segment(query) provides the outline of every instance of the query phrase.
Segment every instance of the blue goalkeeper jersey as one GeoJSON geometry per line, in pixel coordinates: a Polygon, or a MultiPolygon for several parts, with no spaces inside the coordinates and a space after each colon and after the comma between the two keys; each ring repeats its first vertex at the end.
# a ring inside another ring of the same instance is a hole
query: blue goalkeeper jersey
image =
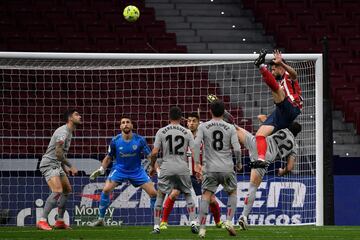
{"type": "Polygon", "coordinates": [[[133,172],[138,171],[141,167],[141,160],[149,155],[151,151],[144,138],[137,134],[133,133],[132,139],[128,140],[124,140],[122,137],[122,133],[114,137],[111,142],[108,150],[108,154],[113,160],[113,169],[122,172],[133,172]]]}

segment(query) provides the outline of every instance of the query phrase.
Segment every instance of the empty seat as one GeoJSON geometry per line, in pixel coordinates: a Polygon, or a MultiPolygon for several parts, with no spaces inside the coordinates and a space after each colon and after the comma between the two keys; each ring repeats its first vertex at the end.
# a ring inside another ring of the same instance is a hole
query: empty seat
{"type": "Polygon", "coordinates": [[[359,33],[359,27],[358,23],[354,23],[348,22],[349,23],[345,23],[337,24],[335,27],[335,32],[340,35],[343,36],[353,36],[355,32],[356,33],[359,33]]]}

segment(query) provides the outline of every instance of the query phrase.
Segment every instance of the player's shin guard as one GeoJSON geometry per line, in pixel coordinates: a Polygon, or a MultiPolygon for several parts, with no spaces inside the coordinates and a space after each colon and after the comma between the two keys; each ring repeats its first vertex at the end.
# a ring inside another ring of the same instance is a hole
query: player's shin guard
{"type": "Polygon", "coordinates": [[[47,218],[51,210],[55,207],[56,207],[57,203],[59,200],[62,194],[63,193],[57,192],[52,192],[47,199],[45,204],[43,214],[42,216],[42,220],[47,221],[47,218]]]}
{"type": "Polygon", "coordinates": [[[58,220],[63,220],[64,215],[66,207],[65,208],[66,204],[67,200],[68,200],[69,194],[65,193],[63,193],[57,203],[58,207],[58,220]]]}
{"type": "Polygon", "coordinates": [[[215,202],[210,203],[210,210],[213,215],[215,224],[219,223],[220,222],[221,212],[220,214],[220,209],[219,205],[217,201],[213,201],[215,202]]]}
{"type": "Polygon", "coordinates": [[[187,208],[189,216],[189,218],[190,222],[195,220],[195,204],[193,199],[191,195],[192,194],[185,194],[185,199],[187,204],[187,208]]]}
{"type": "Polygon", "coordinates": [[[247,217],[251,211],[252,207],[254,203],[255,198],[257,189],[257,186],[254,184],[250,182],[248,192],[247,197],[245,198],[243,211],[242,214],[243,215],[247,217]]]}
{"type": "Polygon", "coordinates": [[[156,199],[154,211],[154,225],[155,225],[159,226],[160,224],[160,219],[162,207],[164,199],[164,195],[160,194],[158,194],[156,199]]]}
{"type": "Polygon", "coordinates": [[[109,194],[104,194],[106,193],[102,192],[101,195],[99,207],[99,219],[103,219],[105,216],[106,211],[108,207],[110,204],[110,198],[109,194]]]}
{"type": "Polygon", "coordinates": [[[260,72],[263,77],[263,78],[265,82],[271,89],[274,92],[278,91],[278,90],[280,87],[273,75],[267,70],[265,66],[261,66],[263,67],[260,67],[260,72]]]}
{"type": "Polygon", "coordinates": [[[160,221],[164,222],[168,222],[168,218],[173,208],[174,204],[174,199],[173,201],[170,197],[170,195],[166,200],[164,204],[164,206],[162,220],[160,221]]]}
{"type": "Polygon", "coordinates": [[[205,228],[207,215],[208,215],[209,205],[209,201],[205,200],[201,200],[200,207],[199,219],[200,223],[200,228],[203,229],[205,228]]]}
{"type": "Polygon", "coordinates": [[[231,194],[230,194],[228,198],[227,207],[227,221],[232,221],[233,218],[236,210],[237,204],[237,194],[235,193],[231,194]]]}
{"type": "Polygon", "coordinates": [[[256,142],[258,155],[258,159],[264,161],[265,159],[265,158],[267,147],[266,137],[264,136],[256,136],[256,142]]]}

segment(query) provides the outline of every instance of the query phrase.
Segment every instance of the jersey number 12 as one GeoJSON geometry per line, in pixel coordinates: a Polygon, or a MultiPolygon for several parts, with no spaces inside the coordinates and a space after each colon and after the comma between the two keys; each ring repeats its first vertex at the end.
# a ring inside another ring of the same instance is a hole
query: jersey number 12
{"type": "Polygon", "coordinates": [[[165,138],[168,143],[169,150],[169,154],[174,155],[184,155],[184,153],[183,151],[179,151],[184,145],[185,141],[184,137],[179,135],[175,136],[174,140],[176,141],[174,142],[179,142],[174,148],[173,145],[173,136],[171,135],[169,135],[165,138]]]}

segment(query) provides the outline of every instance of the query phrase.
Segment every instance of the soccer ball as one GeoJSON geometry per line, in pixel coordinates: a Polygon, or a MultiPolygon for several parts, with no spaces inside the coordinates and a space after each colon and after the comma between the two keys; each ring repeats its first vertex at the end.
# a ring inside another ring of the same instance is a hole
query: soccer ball
{"type": "Polygon", "coordinates": [[[125,8],[123,12],[123,15],[125,19],[129,22],[134,22],[140,17],[140,13],[139,9],[136,6],[130,5],[126,7],[125,8]]]}

